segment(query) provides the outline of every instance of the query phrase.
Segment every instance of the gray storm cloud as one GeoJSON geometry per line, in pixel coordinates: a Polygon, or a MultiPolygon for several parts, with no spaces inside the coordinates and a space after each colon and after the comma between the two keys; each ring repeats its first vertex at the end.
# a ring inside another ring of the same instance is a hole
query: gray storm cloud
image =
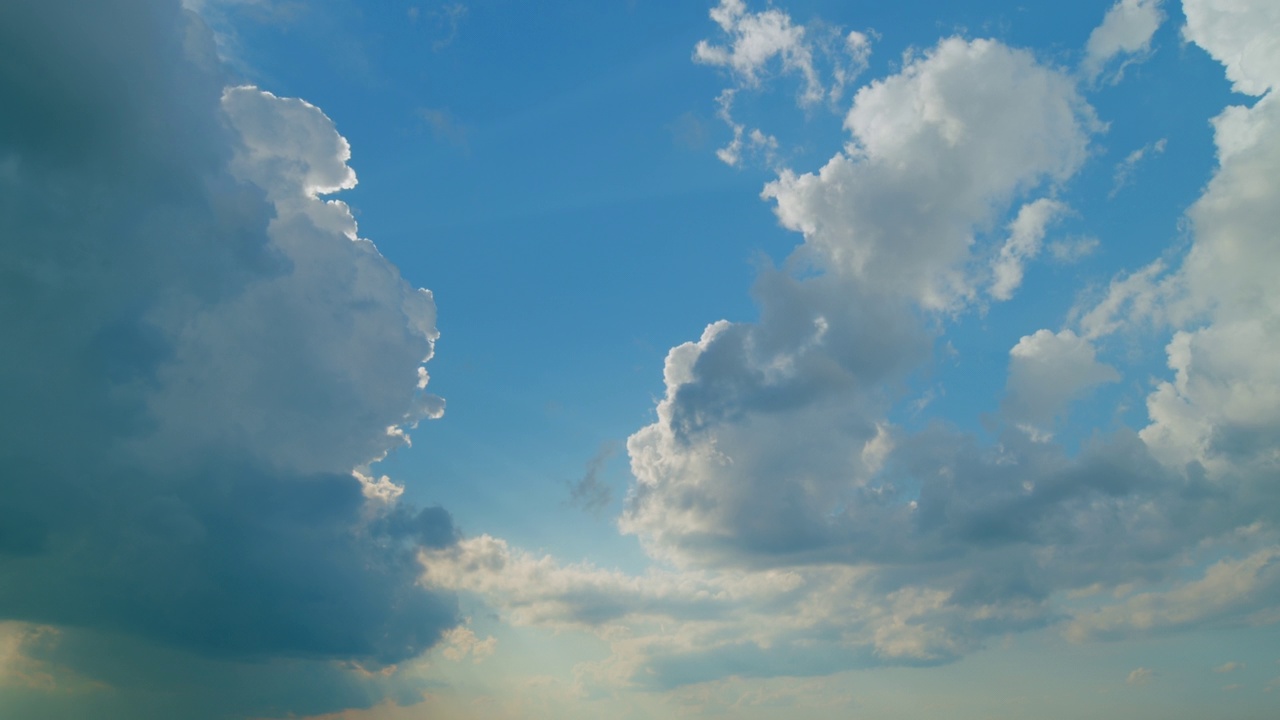
{"type": "MultiPolygon", "coordinates": [[[[319,108],[249,87],[227,88],[207,30],[175,1],[54,2],[18,0],[0,8],[0,280],[0,536],[0,618],[56,627],[65,639],[49,658],[89,674],[112,671],[118,697],[158,677],[142,660],[131,677],[112,662],[94,664],[81,635],[163,646],[194,663],[289,658],[377,666],[412,659],[458,622],[454,598],[418,587],[417,548],[450,546],[457,535],[444,509],[413,509],[354,473],[403,442],[403,430],[442,411],[442,401],[421,389],[421,371],[437,336],[432,294],[411,287],[369,241],[360,239],[347,206],[320,196],[355,185],[347,144],[319,108]]],[[[269,692],[238,699],[234,684],[200,711],[217,717],[237,702],[288,704],[269,692]]],[[[147,717],[140,707],[118,709],[121,717],[147,717]]],[[[188,718],[197,710],[168,708],[188,718]]]]}

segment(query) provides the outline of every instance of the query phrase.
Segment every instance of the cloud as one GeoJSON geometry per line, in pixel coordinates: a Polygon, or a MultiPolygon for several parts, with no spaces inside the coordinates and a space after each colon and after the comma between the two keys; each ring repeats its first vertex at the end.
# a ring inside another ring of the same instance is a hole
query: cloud
{"type": "Polygon", "coordinates": [[[1094,253],[1101,244],[1097,237],[1076,237],[1056,240],[1049,243],[1048,248],[1053,261],[1062,264],[1070,264],[1075,263],[1094,253]]]}
{"type": "Polygon", "coordinates": [[[1259,624],[1275,622],[1280,618],[1280,547],[1267,547],[1241,559],[1222,560],[1210,566],[1202,577],[1167,591],[1136,594],[1122,602],[1076,617],[1068,629],[1069,636],[1078,640],[1093,638],[1111,639],[1128,636],[1164,632],[1211,622],[1222,624],[1259,624]]]}
{"type": "Polygon", "coordinates": [[[1280,76],[1280,44],[1272,30],[1280,24],[1280,9],[1271,3],[1243,1],[1223,4],[1204,0],[1183,0],[1183,11],[1188,21],[1182,30],[1185,38],[1203,48],[1225,67],[1227,78],[1233,82],[1233,89],[1237,92],[1260,97],[1276,85],[1280,76]]]}
{"type": "Polygon", "coordinates": [[[430,108],[420,108],[418,114],[427,125],[436,140],[465,150],[468,146],[468,128],[459,122],[455,116],[446,109],[430,108]]]}
{"type": "Polygon", "coordinates": [[[6,3],[0,13],[0,94],[8,111],[0,121],[0,157],[11,170],[0,179],[0,233],[22,240],[0,259],[0,318],[9,337],[0,370],[0,463],[17,482],[0,485],[0,617],[60,628],[60,642],[40,660],[90,678],[108,678],[118,697],[99,717],[148,717],[142,697],[164,686],[166,673],[202,666],[226,682],[218,709],[201,710],[201,693],[175,695],[193,705],[164,710],[163,717],[252,711],[255,703],[287,704],[298,699],[286,675],[342,674],[332,663],[395,664],[433,646],[458,619],[454,598],[418,587],[415,548],[449,546],[456,538],[448,512],[398,503],[395,492],[366,492],[367,466],[407,439],[406,430],[442,411],[442,402],[420,387],[437,334],[431,293],[411,287],[358,231],[349,207],[323,196],[355,185],[348,145],[319,108],[249,87],[223,88],[226,79],[207,51],[212,42],[199,19],[171,1],[99,3],[6,3]],[[280,692],[239,694],[238,662],[299,661],[281,676],[280,692]],[[159,647],[169,648],[165,666],[147,659],[159,647]]]}
{"type": "MultiPolygon", "coordinates": [[[[432,41],[431,45],[433,52],[440,52],[450,46],[457,38],[462,24],[468,13],[468,6],[458,2],[444,4],[428,13],[432,21],[435,37],[432,41]]],[[[418,13],[414,12],[418,8],[410,8],[411,19],[416,21],[418,13]]]]}
{"type": "MultiPolygon", "coordinates": [[[[1280,261],[1280,251],[1272,241],[1273,229],[1280,220],[1280,207],[1273,199],[1280,194],[1280,103],[1270,91],[1250,107],[1229,106],[1213,120],[1219,167],[1202,195],[1187,212],[1194,240],[1180,267],[1161,282],[1166,286],[1163,314],[1175,330],[1166,350],[1173,379],[1162,382],[1148,398],[1150,422],[1141,435],[1159,456],[1171,464],[1198,462],[1215,475],[1267,472],[1280,436],[1280,369],[1267,359],[1280,351],[1280,337],[1273,330],[1280,298],[1272,270],[1280,261]]],[[[1280,11],[1268,3],[1244,3],[1218,8],[1191,1],[1185,4],[1188,22],[1183,34],[1222,62],[1238,90],[1261,94],[1280,83],[1280,62],[1274,35],[1280,24],[1280,11]]]]}
{"type": "MultiPolygon", "coordinates": [[[[992,220],[992,205],[1005,207],[1013,197],[1046,180],[1066,180],[1083,162],[1089,137],[1096,123],[1091,110],[1077,95],[1070,78],[1038,64],[1029,54],[988,40],[966,41],[952,37],[907,66],[901,73],[861,88],[845,120],[853,150],[834,156],[818,174],[797,175],[787,170],[765,190],[784,226],[805,234],[807,250],[820,254],[824,265],[878,293],[905,297],[929,310],[952,308],[970,299],[976,279],[964,273],[976,230],[992,220]]],[[[1048,202],[1032,205],[1025,223],[1058,210],[1059,206],[1048,202]]]]}
{"type": "Polygon", "coordinates": [[[1090,387],[1120,379],[1119,373],[1113,368],[1097,361],[1094,346],[1070,330],[1063,330],[1056,334],[1046,330],[1041,330],[1032,335],[1022,337],[1010,353],[1010,366],[1004,410],[1015,421],[1045,430],[1052,427],[1053,420],[1064,412],[1068,402],[1090,387]]]}
{"type": "Polygon", "coordinates": [[[448,631],[443,638],[444,648],[441,655],[450,660],[460,661],[469,657],[477,664],[494,653],[497,645],[497,639],[490,635],[481,641],[469,627],[459,626],[448,631]]]}
{"type": "MultiPolygon", "coordinates": [[[[1064,329],[1027,334],[1011,352],[1003,414],[987,425],[988,441],[939,421],[910,432],[888,420],[947,323],[978,305],[983,288],[1013,293],[1024,262],[1039,254],[1049,222],[1067,209],[1057,194],[1089,157],[1090,140],[1101,128],[1074,78],[996,41],[948,38],[857,92],[845,120],[849,142],[816,172],[783,171],[763,189],[781,224],[804,238],[782,267],[763,267],[752,290],[761,313],[757,322],[714,321],[697,339],[670,349],[655,421],[630,436],[627,447],[634,479],[618,527],[639,539],[657,567],[636,575],[525,553],[491,537],[422,553],[427,585],[480,596],[510,622],[592,632],[610,645],[611,656],[582,670],[592,683],[665,689],[732,676],[819,675],[876,664],[923,665],[954,661],[1000,635],[1056,625],[1076,640],[1108,639],[1202,627],[1275,621],[1275,428],[1273,323],[1274,209],[1273,96],[1227,111],[1215,123],[1221,168],[1189,212],[1192,248],[1116,278],[1100,301],[1072,312],[1064,329]],[[1165,335],[1173,377],[1150,394],[1146,427],[1094,434],[1073,451],[1044,437],[1075,397],[1121,374],[1103,359],[1113,338],[1139,328],[1165,335]]],[[[1273,32],[1242,5],[1238,19],[1200,26],[1190,11],[1187,35],[1223,58],[1273,32]]],[[[725,2],[716,18],[731,27],[745,6],[725,2]]],[[[1235,71],[1257,87],[1265,65],[1235,71]]],[[[1139,667],[1129,682],[1146,683],[1155,673],[1139,667]]]]}
{"type": "Polygon", "coordinates": [[[803,83],[796,102],[802,107],[810,107],[824,100],[835,103],[841,100],[845,87],[866,69],[870,52],[870,39],[868,34],[817,25],[809,27],[795,23],[788,13],[777,8],[750,13],[742,0],[722,0],[709,14],[727,37],[727,44],[721,45],[703,39],[696,44],[693,56],[694,62],[729,69],[735,82],[733,86],[724,89],[717,97],[717,114],[734,133],[730,143],[715,153],[721,161],[731,166],[740,165],[746,152],[761,155],[771,164],[777,159],[778,139],[759,128],[753,128],[735,119],[734,104],[740,92],[761,90],[774,67],[781,76],[797,76],[803,83]]]}
{"type": "Polygon", "coordinates": [[[1162,154],[1166,149],[1167,141],[1164,137],[1131,152],[1124,160],[1117,164],[1114,172],[1112,189],[1107,198],[1114,198],[1120,190],[1131,182],[1132,176],[1136,168],[1149,154],[1154,155],[1162,154]]]}
{"type": "Polygon", "coordinates": [[[614,443],[609,442],[602,445],[598,452],[588,462],[584,476],[578,480],[569,484],[569,504],[589,512],[599,512],[612,502],[613,491],[610,486],[601,481],[600,476],[606,463],[617,453],[618,449],[614,443]]]}
{"type": "Polygon", "coordinates": [[[821,99],[823,90],[814,66],[813,52],[806,40],[804,26],[793,24],[788,14],[775,8],[757,13],[748,13],[743,0],[722,0],[720,4],[709,12],[711,17],[732,40],[730,47],[714,45],[705,40],[699,41],[695,48],[694,58],[697,62],[730,68],[745,85],[755,87],[759,85],[761,73],[774,57],[780,61],[783,71],[800,74],[804,81],[804,89],[800,97],[802,103],[813,103],[821,99]]]}
{"type": "Polygon", "coordinates": [[[1068,209],[1061,202],[1046,198],[1042,198],[1023,206],[1009,226],[1010,235],[992,266],[993,280],[988,292],[996,300],[1009,300],[1022,281],[1024,263],[1039,255],[1048,226],[1068,209]]]}
{"type": "Polygon", "coordinates": [[[1242,669],[1245,667],[1243,663],[1232,661],[1230,661],[1214,668],[1213,671],[1216,673],[1222,674],[1234,672],[1242,669]]]}
{"type": "Polygon", "coordinates": [[[1093,30],[1086,45],[1086,55],[1081,64],[1081,72],[1089,83],[1094,83],[1114,59],[1122,57],[1122,63],[1111,72],[1109,85],[1122,80],[1124,69],[1133,63],[1142,61],[1151,52],[1151,39],[1165,18],[1159,0],[1119,0],[1107,12],[1101,25],[1093,30]]]}
{"type": "Polygon", "coordinates": [[[1130,672],[1126,679],[1126,684],[1133,686],[1144,686],[1150,683],[1155,675],[1153,671],[1144,667],[1139,667],[1130,672]]]}

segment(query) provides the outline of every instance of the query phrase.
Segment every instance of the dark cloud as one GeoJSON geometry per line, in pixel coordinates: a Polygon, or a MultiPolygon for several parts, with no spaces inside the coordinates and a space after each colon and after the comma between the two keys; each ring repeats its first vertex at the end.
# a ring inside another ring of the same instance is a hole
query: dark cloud
{"type": "MultiPolygon", "coordinates": [[[[358,240],[347,208],[316,197],[352,184],[345,143],[318,108],[244,87],[229,92],[206,29],[175,0],[15,1],[0,8],[0,234],[5,246],[0,262],[0,409],[0,618],[61,627],[53,662],[97,678],[139,704],[119,707],[116,717],[188,717],[208,694],[187,683],[165,688],[164,673],[216,664],[226,712],[287,712],[298,695],[261,693],[243,678],[325,674],[360,682],[333,662],[381,667],[420,655],[458,621],[455,599],[417,586],[418,547],[446,547],[457,539],[449,514],[440,508],[414,509],[374,495],[351,471],[379,458],[401,441],[390,431],[440,412],[440,401],[421,391],[418,374],[436,336],[431,294],[410,287],[368,241],[358,240]],[[145,691],[169,694],[168,709],[149,714],[145,691]],[[114,662],[90,657],[98,641],[122,652],[114,662]],[[168,663],[151,662],[144,648],[167,648],[168,663]]],[[[311,703],[308,712],[345,707],[353,694],[321,693],[335,704],[311,703]]],[[[375,703],[388,690],[370,686],[355,704],[375,703]]]]}

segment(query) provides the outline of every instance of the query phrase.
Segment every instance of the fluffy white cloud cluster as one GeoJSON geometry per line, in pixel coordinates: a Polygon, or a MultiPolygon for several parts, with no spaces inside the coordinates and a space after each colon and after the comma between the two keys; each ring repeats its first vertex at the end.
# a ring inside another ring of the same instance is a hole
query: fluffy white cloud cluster
{"type": "MultiPolygon", "coordinates": [[[[652,542],[656,550],[702,554],[707,547],[787,554],[830,544],[827,533],[868,523],[861,513],[910,515],[904,500],[870,482],[875,472],[866,451],[879,435],[887,395],[882,389],[920,361],[928,338],[919,311],[954,311],[973,298],[987,272],[976,266],[975,237],[1018,198],[1043,182],[1067,178],[1083,161],[1093,117],[1068,77],[994,41],[947,39],[894,76],[859,90],[846,121],[852,142],[814,175],[785,172],[765,189],[784,225],[803,233],[806,240],[789,261],[796,268],[808,265],[820,273],[806,278],[782,271],[765,273],[756,289],[762,316],[758,324],[715,323],[707,328],[701,340],[672,350],[664,372],[668,392],[658,408],[659,421],[635,434],[628,443],[637,485],[621,527],[652,542]]],[[[1060,206],[1041,202],[1023,213],[1060,206]]]]}
{"type": "MultiPolygon", "coordinates": [[[[1280,312],[1274,276],[1279,132],[1272,93],[1215,120],[1221,168],[1189,213],[1195,241],[1180,266],[1162,261],[1116,281],[1105,302],[1074,314],[1071,328],[1028,334],[1013,348],[997,443],[989,445],[939,424],[909,435],[885,420],[906,374],[927,356],[933,328],[977,301],[982,288],[996,300],[1011,297],[1053,220],[1070,210],[1054,194],[1086,161],[1097,122],[1071,75],[997,42],[951,38],[858,92],[846,120],[848,145],[816,173],[784,172],[764,190],[782,223],[805,237],[784,268],[763,270],[753,291],[761,310],[758,323],[718,322],[668,354],[656,420],[627,442],[635,481],[619,524],[669,569],[635,576],[537,558],[485,537],[424,555],[428,584],[478,593],[516,622],[590,628],[612,644],[612,658],[592,669],[600,681],[666,687],[731,675],[821,674],[872,663],[930,663],[955,658],[995,635],[1058,622],[1076,639],[1119,637],[1213,623],[1273,622],[1280,599],[1275,570],[1280,387],[1275,365],[1280,312]],[[1074,455],[1048,438],[1073,399],[1094,386],[1121,378],[1117,369],[1099,359],[1101,344],[1141,322],[1171,329],[1170,364],[1176,375],[1150,395],[1148,427],[1093,437],[1074,455]],[[1188,582],[1184,569],[1209,545],[1227,556],[1188,582]]],[[[1271,54],[1280,25],[1271,2],[1188,3],[1186,36],[1222,61],[1237,88],[1266,93],[1277,78],[1271,54]]],[[[1161,16],[1158,3],[1121,2],[1095,34],[1081,72],[1087,79],[1117,55],[1145,49],[1161,16]]],[[[744,16],[741,2],[720,6],[722,25],[744,16]]]]}
{"type": "Polygon", "coordinates": [[[1274,279],[1274,269],[1280,266],[1280,250],[1273,239],[1280,215],[1275,198],[1280,196],[1280,107],[1273,89],[1280,84],[1280,9],[1269,3],[1209,3],[1189,0],[1183,4],[1188,21],[1183,34],[1222,62],[1236,90],[1262,96],[1251,107],[1229,106],[1214,121],[1219,168],[1202,197],[1188,211],[1195,239],[1181,267],[1160,282],[1170,297],[1167,318],[1179,328],[1168,345],[1168,361],[1175,379],[1162,383],[1147,401],[1152,423],[1141,434],[1161,458],[1173,465],[1196,461],[1224,480],[1246,466],[1258,473],[1274,472],[1280,459],[1280,368],[1272,360],[1280,350],[1280,291],[1274,279]]]}
{"type": "MultiPolygon", "coordinates": [[[[175,0],[125,0],[97,3],[18,0],[0,6],[0,228],[7,248],[0,261],[0,324],[7,334],[0,355],[0,618],[70,628],[42,661],[78,664],[89,678],[110,676],[116,699],[95,716],[146,717],[132,690],[206,658],[301,658],[384,665],[420,654],[457,622],[454,599],[418,587],[415,548],[446,546],[456,539],[448,512],[397,505],[394,485],[352,474],[405,440],[405,428],[441,411],[441,401],[425,393],[423,367],[437,336],[432,295],[408,285],[369,241],[359,239],[348,207],[320,196],[355,185],[347,143],[318,108],[248,87],[222,88],[226,82],[206,27],[175,0]],[[166,668],[150,667],[135,643],[158,643],[178,650],[166,668]]],[[[251,712],[254,703],[289,703],[289,690],[238,693],[239,681],[223,667],[224,693],[207,707],[156,709],[162,718],[251,712]]],[[[319,711],[336,691],[306,701],[319,711]]],[[[320,663],[298,667],[337,673],[320,663]]]]}

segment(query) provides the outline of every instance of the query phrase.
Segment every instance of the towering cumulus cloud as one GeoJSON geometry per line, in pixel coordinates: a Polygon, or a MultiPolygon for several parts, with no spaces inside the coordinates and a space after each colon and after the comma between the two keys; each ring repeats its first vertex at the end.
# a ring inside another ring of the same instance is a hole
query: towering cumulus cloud
{"type": "Polygon", "coordinates": [[[892,398],[884,389],[924,358],[930,342],[918,310],[949,312],[973,299],[979,279],[967,267],[977,231],[1045,181],[1067,178],[1083,159],[1092,119],[1069,77],[1037,64],[1032,56],[992,41],[948,39],[899,73],[860,90],[844,122],[852,137],[849,150],[836,155],[816,174],[785,173],[765,190],[783,224],[804,234],[805,242],[788,261],[793,268],[817,268],[807,277],[784,271],[766,272],[755,289],[763,310],[759,324],[711,324],[698,342],[675,348],[666,359],[666,396],[658,408],[659,422],[634,434],[628,445],[638,483],[622,526],[677,555],[730,554],[826,555],[858,533],[860,546],[875,547],[888,540],[876,526],[907,506],[874,501],[883,491],[870,481],[882,459],[873,449],[881,439],[883,414],[892,398]]]}
{"type": "MultiPolygon", "coordinates": [[[[319,108],[248,87],[227,88],[207,29],[175,0],[16,1],[0,8],[0,307],[0,609],[0,618],[50,628],[36,661],[61,665],[64,677],[83,676],[102,696],[80,698],[100,717],[148,717],[148,704],[131,694],[151,683],[164,683],[163,718],[249,712],[254,702],[288,710],[290,682],[267,682],[242,698],[236,693],[235,662],[253,658],[266,678],[281,658],[307,659],[315,672],[339,672],[330,661],[376,668],[415,657],[456,623],[454,599],[418,587],[415,548],[448,546],[456,540],[449,514],[437,508],[416,511],[398,503],[399,487],[370,477],[366,467],[404,439],[404,430],[442,410],[441,401],[423,391],[436,333],[432,295],[409,286],[357,229],[347,206],[320,196],[355,185],[347,144],[319,108]],[[184,709],[178,668],[188,661],[222,690],[184,709]],[[132,649],[162,645],[175,661],[149,668],[132,649]]],[[[308,701],[319,710],[339,692],[331,685],[308,701]]]]}

